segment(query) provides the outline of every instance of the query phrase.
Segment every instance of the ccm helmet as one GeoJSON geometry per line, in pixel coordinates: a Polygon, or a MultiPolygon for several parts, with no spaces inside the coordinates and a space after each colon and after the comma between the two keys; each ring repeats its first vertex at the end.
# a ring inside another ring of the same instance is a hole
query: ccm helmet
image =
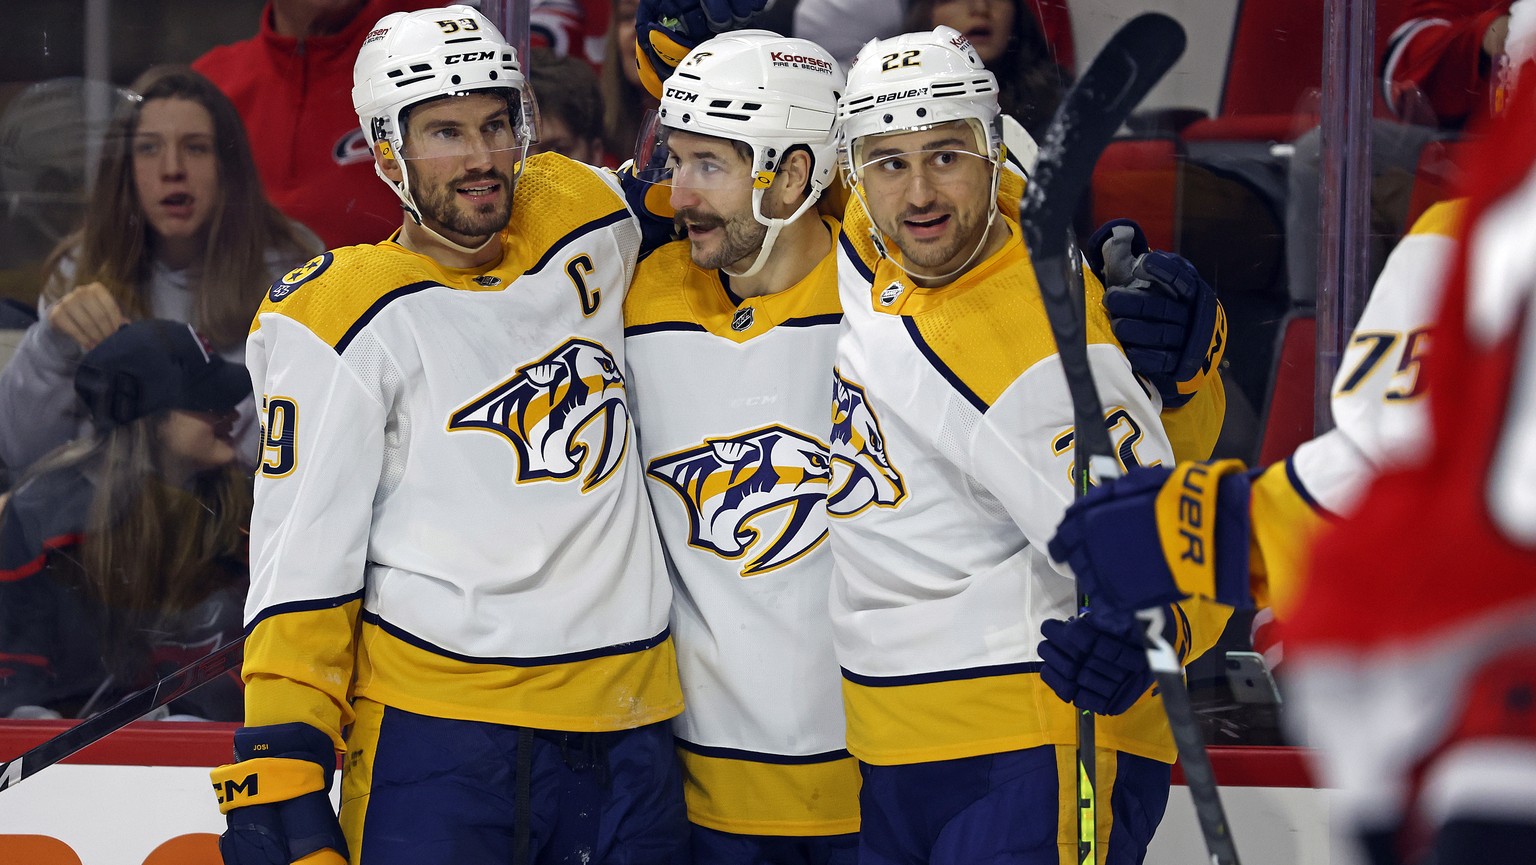
{"type": "Polygon", "coordinates": [[[518,147],[523,150],[532,139],[532,108],[525,80],[514,51],[494,25],[479,12],[469,6],[457,5],[444,8],[392,13],[379,20],[366,37],[354,65],[353,105],[369,144],[385,144],[384,155],[396,158],[403,174],[398,183],[385,176],[376,161],[376,170],[394,189],[418,225],[421,217],[411,196],[405,160],[405,118],[412,107],[436,98],[485,91],[502,91],[507,98],[518,147]]]}
{"type": "Polygon", "coordinates": [[[740,142],[750,148],[753,185],[752,207],[755,220],[770,228],[753,268],[736,276],[752,276],[765,263],[778,231],[810,210],[832,178],[836,164],[835,120],[844,77],[835,59],[816,43],[763,30],[742,30],[719,35],[693,48],[664,83],[660,104],[642,139],[635,163],[642,178],[668,184],[665,155],[667,130],[678,130],[740,142]],[[765,216],[761,207],[764,191],[771,186],[787,153],[794,148],[807,149],[812,160],[808,197],[792,215],[782,220],[765,216]]]}
{"type": "Polygon", "coordinates": [[[998,87],[994,74],[986,69],[970,42],[956,29],[941,25],[928,32],[907,33],[890,39],[869,41],[860,51],[850,69],[846,91],[839,105],[839,140],[846,150],[847,168],[854,175],[861,164],[859,141],[865,137],[887,133],[918,130],[957,120],[972,121],[989,157],[995,161],[1001,156],[998,87]]]}

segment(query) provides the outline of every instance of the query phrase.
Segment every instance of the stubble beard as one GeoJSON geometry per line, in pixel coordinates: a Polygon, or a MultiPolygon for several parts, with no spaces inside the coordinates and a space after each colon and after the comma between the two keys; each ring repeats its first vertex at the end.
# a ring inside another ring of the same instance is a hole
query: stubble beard
{"type": "Polygon", "coordinates": [[[905,220],[915,217],[921,219],[926,213],[919,211],[904,211],[893,225],[885,227],[885,233],[896,241],[908,265],[931,271],[939,271],[984,242],[985,222],[976,215],[967,216],[955,211],[950,211],[951,223],[947,238],[939,243],[918,241],[906,233],[905,220]]]}
{"type": "Polygon", "coordinates": [[[509,177],[501,171],[493,170],[482,174],[463,177],[427,190],[415,190],[413,196],[423,220],[435,223],[448,233],[471,239],[487,238],[505,228],[511,216],[513,186],[509,177]],[[500,185],[501,193],[496,200],[480,204],[467,206],[457,198],[456,188],[479,185],[484,182],[493,182],[500,185]]]}
{"type": "Polygon", "coordinates": [[[702,252],[695,243],[690,242],[690,255],[696,265],[705,269],[721,269],[734,264],[760,250],[767,233],[768,228],[749,216],[739,216],[727,219],[692,208],[687,208],[677,212],[675,219],[678,226],[686,228],[686,224],[690,222],[709,228],[724,226],[723,241],[714,252],[702,252]]]}

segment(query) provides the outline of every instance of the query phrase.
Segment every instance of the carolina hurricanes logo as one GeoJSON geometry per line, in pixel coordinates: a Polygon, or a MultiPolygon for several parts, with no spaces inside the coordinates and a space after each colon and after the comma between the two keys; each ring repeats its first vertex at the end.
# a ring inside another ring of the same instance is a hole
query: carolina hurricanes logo
{"type": "Polygon", "coordinates": [[[827,529],[818,504],[825,498],[830,471],[826,444],[779,424],[725,438],[709,439],[702,445],[652,460],[647,471],[677,493],[689,512],[691,546],[734,560],[753,552],[754,556],[740,570],[741,577],[755,576],[793,562],[811,551],[826,537],[827,529]],[[771,534],[772,541],[759,542],[771,534]],[[778,512],[776,521],[769,515],[778,512]]]}
{"type": "Polygon", "coordinates": [[[452,413],[447,430],[481,429],[497,433],[510,441],[519,454],[518,483],[546,480],[564,481],[577,475],[587,461],[593,447],[598,451],[581,485],[584,493],[605,481],[621,463],[628,444],[628,416],[624,398],[624,380],[618,362],[601,344],[573,337],[541,359],[518,369],[515,376],[452,413]],[[588,428],[601,419],[602,423],[590,432],[588,428]]]}
{"type": "Polygon", "coordinates": [[[894,508],[906,497],[905,481],[891,462],[879,423],[868,404],[863,388],[844,379],[839,371],[834,370],[833,426],[831,448],[835,470],[827,505],[828,514],[835,517],[853,516],[871,506],[894,508]]]}

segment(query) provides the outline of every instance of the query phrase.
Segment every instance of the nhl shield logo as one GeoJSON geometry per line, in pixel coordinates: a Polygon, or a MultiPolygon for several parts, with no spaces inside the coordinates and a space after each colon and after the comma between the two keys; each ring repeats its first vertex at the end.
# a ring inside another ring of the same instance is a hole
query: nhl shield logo
{"type": "Polygon", "coordinates": [[[813,437],[778,424],[714,440],[652,460],[646,474],[659,480],[679,496],[689,514],[689,546],[732,560],[752,555],[739,572],[742,578],[757,576],[796,561],[816,548],[828,536],[823,503],[831,471],[827,446],[813,437]]]}
{"type": "Polygon", "coordinates": [[[571,480],[587,467],[581,491],[588,492],[608,479],[621,464],[627,450],[629,421],[625,399],[625,383],[619,363],[605,347],[588,339],[572,338],[538,360],[520,367],[514,376],[454,411],[447,426],[448,431],[483,430],[498,434],[510,442],[519,455],[516,483],[571,480]]]}
{"type": "Polygon", "coordinates": [[[889,306],[895,302],[900,296],[904,290],[905,286],[899,281],[894,281],[883,290],[879,296],[879,301],[882,306],[889,306]]]}
{"type": "Polygon", "coordinates": [[[731,326],[734,331],[738,332],[742,332],[751,328],[755,320],[755,316],[754,307],[748,306],[738,309],[733,316],[731,326]]]}

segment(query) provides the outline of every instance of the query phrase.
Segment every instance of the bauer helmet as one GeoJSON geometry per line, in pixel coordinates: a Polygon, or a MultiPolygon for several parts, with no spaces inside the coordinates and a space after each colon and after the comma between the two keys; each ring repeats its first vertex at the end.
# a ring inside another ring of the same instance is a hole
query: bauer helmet
{"type": "MultiPolygon", "coordinates": [[[[514,49],[488,19],[471,7],[459,5],[436,9],[391,13],[378,21],[365,39],[354,66],[353,106],[370,145],[385,144],[384,156],[396,158],[403,174],[399,183],[388,179],[376,162],[376,171],[390,184],[418,224],[421,220],[409,189],[405,135],[408,110],[433,99],[485,91],[503,92],[507,98],[517,150],[524,151],[533,139],[533,107],[514,49]]],[[[520,173],[523,158],[520,153],[517,162],[520,173]]]]}
{"type": "Polygon", "coordinates": [[[848,171],[856,177],[861,164],[859,141],[869,136],[918,130],[961,119],[972,123],[990,158],[996,161],[1002,154],[997,81],[965,37],[953,28],[941,25],[928,32],[909,33],[888,39],[870,41],[859,52],[850,69],[846,90],[839,104],[839,144],[844,148],[848,171]]]}
{"type": "Polygon", "coordinates": [[[752,276],[763,265],[779,230],[809,211],[830,182],[836,166],[835,120],[844,77],[835,59],[816,43],[761,30],[745,30],[719,35],[693,48],[664,83],[662,100],[642,136],[635,163],[640,177],[653,183],[673,184],[666,153],[666,130],[678,130],[740,142],[750,148],[753,185],[752,210],[755,220],[771,230],[752,269],[737,276],[752,276]],[[805,148],[813,160],[807,199],[788,219],[774,219],[763,214],[761,204],[764,191],[771,186],[786,155],[792,148],[805,148]]]}

